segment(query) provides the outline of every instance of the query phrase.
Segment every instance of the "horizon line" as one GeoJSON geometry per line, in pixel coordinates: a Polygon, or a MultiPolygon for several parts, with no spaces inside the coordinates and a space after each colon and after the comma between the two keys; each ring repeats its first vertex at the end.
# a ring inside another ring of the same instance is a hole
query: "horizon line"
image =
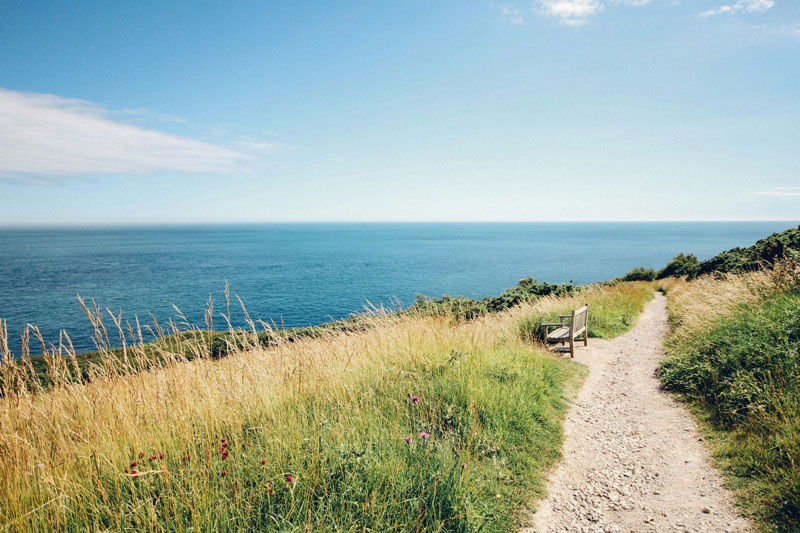
{"type": "Polygon", "coordinates": [[[251,220],[235,221],[213,220],[204,221],[192,220],[167,220],[143,221],[129,220],[71,221],[58,221],[7,223],[0,223],[0,230],[9,229],[118,227],[197,226],[273,225],[350,224],[475,224],[578,223],[668,223],[729,222],[785,222],[800,223],[800,218],[738,218],[694,219],[685,219],[526,219],[492,220],[324,220],[251,220]]]}

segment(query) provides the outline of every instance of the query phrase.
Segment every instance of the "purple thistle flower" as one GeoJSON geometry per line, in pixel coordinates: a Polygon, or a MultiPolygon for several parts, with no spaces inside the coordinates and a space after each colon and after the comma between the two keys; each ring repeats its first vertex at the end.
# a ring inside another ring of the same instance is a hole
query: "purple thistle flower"
{"type": "Polygon", "coordinates": [[[419,403],[420,399],[418,396],[415,395],[411,397],[411,403],[415,405],[419,403]]]}
{"type": "Polygon", "coordinates": [[[410,436],[406,436],[404,439],[407,444],[410,444],[412,441],[412,437],[410,436]]]}
{"type": "Polygon", "coordinates": [[[429,433],[425,432],[421,432],[419,435],[420,438],[423,439],[427,439],[430,437],[429,433]]]}

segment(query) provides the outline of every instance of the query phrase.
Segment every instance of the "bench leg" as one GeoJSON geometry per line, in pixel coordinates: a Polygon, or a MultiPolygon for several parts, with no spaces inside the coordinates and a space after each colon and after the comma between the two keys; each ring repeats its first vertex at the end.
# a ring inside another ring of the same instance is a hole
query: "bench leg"
{"type": "Polygon", "coordinates": [[[570,336],[569,342],[570,348],[570,357],[573,358],[574,358],[575,349],[574,344],[574,337],[570,336]]]}

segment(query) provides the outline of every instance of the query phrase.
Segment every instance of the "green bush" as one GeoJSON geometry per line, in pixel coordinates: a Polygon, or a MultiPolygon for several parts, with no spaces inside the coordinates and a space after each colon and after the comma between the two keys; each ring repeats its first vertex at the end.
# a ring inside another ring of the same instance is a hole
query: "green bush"
{"type": "Polygon", "coordinates": [[[514,306],[524,301],[529,301],[544,296],[569,294],[575,290],[575,286],[564,284],[552,284],[538,281],[529,276],[519,281],[516,287],[508,289],[498,296],[475,300],[470,298],[445,295],[440,298],[431,299],[418,294],[415,302],[406,312],[414,314],[429,315],[450,315],[459,320],[470,320],[491,313],[501,312],[514,306]]]}
{"type": "Polygon", "coordinates": [[[619,281],[654,281],[656,278],[656,272],[651,268],[640,267],[636,267],[623,276],[616,278],[618,282],[619,281]]]}
{"type": "Polygon", "coordinates": [[[693,254],[680,254],[657,273],[656,279],[685,276],[690,279],[706,274],[717,273],[738,273],[758,270],[764,268],[771,268],[776,262],[786,258],[793,260],[800,260],[800,226],[770,236],[757,242],[751,246],[746,248],[737,247],[723,252],[701,263],[693,254]]]}
{"type": "Polygon", "coordinates": [[[685,255],[681,253],[673,258],[674,259],[656,274],[656,279],[662,279],[668,277],[681,277],[685,276],[692,278],[696,276],[699,268],[699,262],[696,256],[692,254],[685,255]]]}

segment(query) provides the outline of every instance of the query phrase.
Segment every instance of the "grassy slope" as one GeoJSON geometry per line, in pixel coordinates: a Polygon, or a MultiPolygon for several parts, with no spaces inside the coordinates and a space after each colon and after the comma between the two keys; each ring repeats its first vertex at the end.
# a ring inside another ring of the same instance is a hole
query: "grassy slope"
{"type": "Polygon", "coordinates": [[[8,531],[130,529],[158,531],[231,531],[261,529],[298,530],[513,531],[516,511],[542,490],[542,475],[559,454],[565,390],[581,381],[582,366],[558,359],[520,340],[519,324],[527,318],[589,302],[592,308],[616,314],[615,304],[636,300],[619,311],[620,321],[630,326],[652,292],[649,284],[635,283],[591,288],[565,298],[549,297],[464,323],[445,316],[377,318],[369,330],[299,340],[215,360],[203,357],[188,363],[168,364],[151,372],[96,377],[90,384],[66,384],[40,394],[7,394],[0,401],[0,529],[8,531]]]}
{"type": "Polygon", "coordinates": [[[677,282],[669,292],[671,318],[675,327],[666,344],[669,357],[661,365],[663,385],[690,403],[712,437],[720,464],[729,475],[744,507],[758,518],[765,529],[777,531],[800,531],[800,382],[800,285],[797,281],[798,272],[784,267],[777,272],[765,272],[742,276],[708,277],[686,284],[677,282]]]}

